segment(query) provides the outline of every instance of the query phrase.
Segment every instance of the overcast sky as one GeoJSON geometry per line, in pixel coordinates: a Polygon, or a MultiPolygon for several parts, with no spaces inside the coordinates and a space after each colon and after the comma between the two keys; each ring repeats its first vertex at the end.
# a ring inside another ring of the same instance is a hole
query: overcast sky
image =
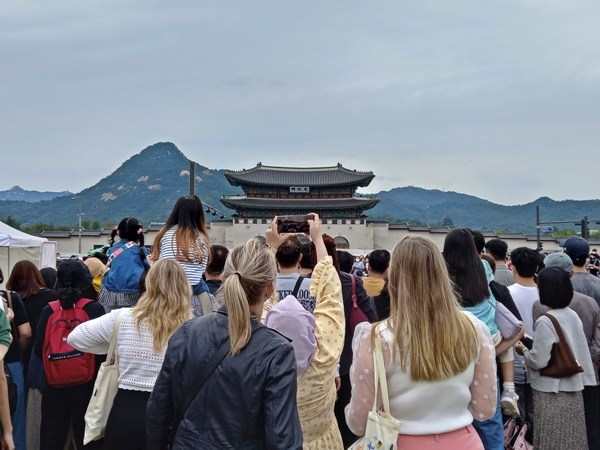
{"type": "Polygon", "coordinates": [[[27,190],[78,192],[98,182],[135,154],[158,141],[172,141],[191,160],[213,169],[250,169],[259,161],[266,165],[315,167],[341,164],[351,169],[372,171],[377,175],[365,193],[409,185],[465,193],[507,205],[525,204],[545,195],[557,200],[600,198],[600,174],[597,170],[600,153],[600,2],[560,1],[373,1],[264,1],[240,2],[96,0],[76,1],[18,1],[2,2],[0,9],[0,191],[18,185],[27,190]]]}

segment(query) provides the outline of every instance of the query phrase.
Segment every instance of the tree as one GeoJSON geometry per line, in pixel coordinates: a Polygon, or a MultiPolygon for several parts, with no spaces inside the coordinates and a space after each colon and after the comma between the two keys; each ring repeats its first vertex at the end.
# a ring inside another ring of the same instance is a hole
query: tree
{"type": "Polygon", "coordinates": [[[13,218],[10,215],[6,217],[5,223],[9,226],[18,230],[21,230],[21,225],[19,221],[17,219],[13,218]]]}
{"type": "Polygon", "coordinates": [[[442,225],[451,229],[454,228],[454,224],[453,220],[450,216],[446,216],[443,221],[443,223],[442,225]]]}

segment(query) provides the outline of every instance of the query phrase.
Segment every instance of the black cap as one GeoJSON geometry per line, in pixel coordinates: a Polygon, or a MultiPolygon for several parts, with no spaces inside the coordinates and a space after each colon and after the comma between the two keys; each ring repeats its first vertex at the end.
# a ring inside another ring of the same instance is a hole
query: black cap
{"type": "Polygon", "coordinates": [[[65,260],[60,263],[57,270],[57,288],[70,287],[80,290],[84,290],[91,286],[92,282],[92,278],[89,270],[80,260],[72,260],[65,260]]]}

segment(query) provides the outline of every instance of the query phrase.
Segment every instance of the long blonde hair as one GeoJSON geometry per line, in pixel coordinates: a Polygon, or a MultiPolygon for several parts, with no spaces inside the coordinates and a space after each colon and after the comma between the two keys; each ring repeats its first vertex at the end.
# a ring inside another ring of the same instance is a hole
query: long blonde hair
{"type": "Polygon", "coordinates": [[[391,308],[388,324],[394,335],[394,360],[399,352],[399,363],[404,371],[409,365],[411,378],[418,381],[433,381],[448,378],[464,371],[477,355],[476,331],[470,319],[461,311],[443,258],[437,246],[429,239],[419,236],[407,236],[395,245],[392,253],[389,270],[389,289],[391,308]]]}
{"type": "Polygon", "coordinates": [[[236,356],[249,341],[251,336],[250,307],[265,300],[267,287],[275,281],[277,274],[276,264],[273,253],[257,240],[252,239],[243,244],[235,247],[230,253],[224,267],[223,276],[222,299],[228,315],[228,328],[231,345],[231,355],[236,356]]]}
{"type": "Polygon", "coordinates": [[[135,325],[139,332],[140,324],[144,320],[153,335],[153,349],[155,353],[161,352],[169,339],[181,324],[193,317],[191,309],[190,299],[192,295],[192,290],[185,272],[179,263],[172,259],[161,259],[152,266],[145,279],[146,291],[140,298],[137,304],[132,311],[135,325]]]}

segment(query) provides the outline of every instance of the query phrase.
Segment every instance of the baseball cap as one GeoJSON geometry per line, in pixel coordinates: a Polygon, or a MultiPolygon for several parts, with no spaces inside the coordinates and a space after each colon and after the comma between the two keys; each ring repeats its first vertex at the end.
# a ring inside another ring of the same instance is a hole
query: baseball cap
{"type": "Polygon", "coordinates": [[[583,255],[588,256],[590,251],[590,247],[588,242],[580,236],[571,236],[564,241],[561,245],[565,249],[565,253],[573,260],[574,260],[583,255]]]}
{"type": "Polygon", "coordinates": [[[564,270],[569,273],[573,271],[573,263],[570,257],[566,253],[555,252],[545,257],[544,262],[545,267],[558,267],[564,270]]]}

